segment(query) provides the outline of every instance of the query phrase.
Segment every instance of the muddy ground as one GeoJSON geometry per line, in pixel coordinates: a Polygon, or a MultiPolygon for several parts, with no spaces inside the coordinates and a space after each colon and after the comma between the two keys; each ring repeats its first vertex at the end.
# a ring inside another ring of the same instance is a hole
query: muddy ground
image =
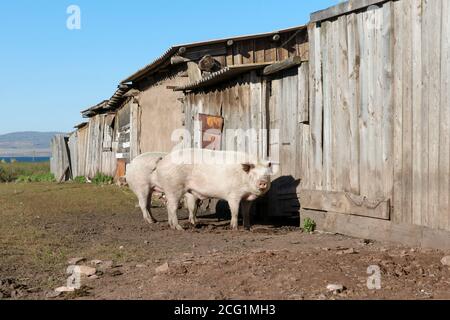
{"type": "Polygon", "coordinates": [[[450,270],[439,261],[450,252],[415,248],[351,238],[345,236],[316,232],[312,234],[303,233],[297,226],[254,225],[250,232],[242,230],[235,232],[228,229],[228,221],[220,221],[214,216],[207,214],[200,217],[200,225],[196,228],[188,226],[185,212],[181,215],[187,230],[183,232],[171,231],[166,224],[167,218],[165,208],[154,208],[155,216],[161,223],[151,226],[144,223],[134,196],[127,190],[112,186],[37,184],[1,184],[0,192],[0,299],[297,299],[450,299],[450,270]],[[91,260],[101,260],[95,267],[98,273],[92,278],[82,278],[82,289],[76,292],[56,296],[53,289],[66,285],[68,259],[82,256],[87,260],[80,265],[89,265],[91,260]],[[367,286],[367,268],[372,265],[379,266],[381,274],[381,290],[369,290],[367,286]],[[328,284],[340,284],[346,288],[341,292],[328,292],[328,284]],[[163,270],[166,263],[169,269],[163,270]]]}

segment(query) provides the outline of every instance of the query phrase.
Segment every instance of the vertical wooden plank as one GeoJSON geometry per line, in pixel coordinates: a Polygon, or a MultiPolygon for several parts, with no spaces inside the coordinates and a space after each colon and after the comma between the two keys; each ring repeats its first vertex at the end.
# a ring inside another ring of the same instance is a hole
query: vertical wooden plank
{"type": "Polygon", "coordinates": [[[298,123],[309,123],[309,100],[308,102],[309,94],[309,66],[308,62],[303,62],[300,66],[298,70],[298,89],[297,87],[298,95],[298,123]]]}
{"type": "MultiPolygon", "coordinates": [[[[321,24],[320,33],[320,55],[314,59],[316,59],[316,63],[321,64],[322,80],[322,87],[320,88],[322,92],[322,106],[323,118],[320,123],[317,119],[313,126],[323,126],[322,132],[323,134],[322,139],[323,151],[322,155],[323,163],[322,180],[323,178],[323,190],[332,191],[331,176],[333,162],[332,155],[332,127],[331,123],[332,119],[331,110],[332,91],[333,84],[332,82],[333,70],[331,69],[333,54],[330,43],[332,26],[331,22],[325,22],[321,24]]],[[[318,132],[318,128],[313,127],[312,133],[314,132],[318,132]]]]}
{"type": "Polygon", "coordinates": [[[282,34],[279,42],[279,46],[277,50],[278,52],[278,60],[280,60],[281,61],[286,59],[289,58],[289,52],[287,48],[289,47],[289,43],[286,43],[290,36],[289,34],[282,34]]]}
{"type": "Polygon", "coordinates": [[[278,56],[277,52],[277,48],[276,43],[267,39],[267,42],[269,42],[265,44],[269,46],[267,47],[269,48],[265,49],[265,62],[273,62],[277,61],[277,56],[278,56]]]}
{"type": "Polygon", "coordinates": [[[430,51],[429,62],[430,80],[429,103],[429,179],[429,221],[428,226],[432,228],[438,228],[439,220],[439,153],[440,119],[441,71],[441,49],[442,21],[441,17],[442,11],[442,0],[428,1],[430,8],[430,15],[431,23],[428,35],[430,42],[430,48],[435,48],[430,51]]]}
{"type": "MultiPolygon", "coordinates": [[[[324,103],[324,111],[326,105],[328,110],[328,117],[325,117],[325,110],[324,113],[324,124],[327,120],[329,124],[324,126],[329,127],[329,133],[328,150],[330,157],[329,156],[328,167],[324,170],[328,170],[330,187],[328,190],[335,191],[339,189],[337,184],[338,180],[337,157],[337,138],[336,134],[338,125],[337,120],[338,113],[337,106],[337,94],[338,90],[337,85],[337,57],[339,48],[338,20],[331,22],[330,26],[327,32],[328,62],[327,70],[328,76],[328,86],[329,88],[328,103],[324,103]]],[[[324,150],[324,154],[326,154],[327,150],[324,150]]],[[[325,90],[325,82],[324,84],[324,92],[325,90]]]]}
{"type": "Polygon", "coordinates": [[[402,69],[403,53],[402,39],[403,35],[403,17],[402,2],[398,1],[393,3],[394,17],[394,68],[393,72],[394,76],[394,84],[393,88],[394,94],[394,167],[394,177],[393,214],[391,218],[396,223],[403,221],[403,214],[405,210],[403,207],[403,138],[403,99],[402,90],[403,68],[402,69]]]}
{"type": "Polygon", "coordinates": [[[439,188],[440,193],[439,198],[440,209],[439,207],[439,229],[450,230],[450,171],[450,87],[449,83],[450,73],[450,2],[444,0],[442,3],[442,15],[441,19],[442,23],[441,56],[441,94],[440,98],[441,114],[440,121],[441,125],[440,132],[440,149],[439,188]]]}
{"type": "Polygon", "coordinates": [[[350,192],[356,195],[360,195],[359,168],[360,145],[359,136],[359,125],[358,127],[359,111],[360,88],[359,84],[360,70],[360,61],[361,57],[359,40],[360,38],[357,27],[357,17],[354,13],[347,16],[348,48],[348,59],[349,95],[348,100],[349,123],[350,139],[349,145],[350,153],[350,160],[349,164],[350,170],[349,174],[350,186],[349,184],[350,192]]]}
{"type": "Polygon", "coordinates": [[[403,28],[402,39],[403,55],[402,59],[403,79],[402,77],[403,123],[403,177],[403,200],[402,198],[403,206],[403,217],[402,221],[406,223],[412,223],[412,175],[413,177],[412,154],[413,143],[412,136],[412,71],[411,67],[412,63],[412,44],[411,21],[411,1],[402,1],[403,9],[402,30],[403,28]]]}
{"type": "Polygon", "coordinates": [[[381,110],[381,142],[382,156],[381,160],[382,170],[382,179],[381,183],[382,189],[382,195],[387,199],[392,199],[393,193],[394,170],[393,163],[393,99],[393,52],[394,48],[393,27],[393,5],[391,1],[383,5],[380,21],[381,21],[381,57],[382,61],[381,66],[381,99],[382,103],[381,110]]]}
{"type": "Polygon", "coordinates": [[[413,151],[412,156],[413,170],[412,184],[413,188],[412,193],[412,224],[421,225],[422,205],[421,201],[422,199],[423,187],[422,164],[421,162],[423,155],[422,156],[423,151],[421,135],[422,131],[422,116],[421,112],[422,106],[422,0],[412,0],[412,14],[411,18],[412,30],[413,51],[412,56],[412,91],[413,97],[412,101],[413,124],[413,151]]]}
{"type": "Polygon", "coordinates": [[[336,44],[336,53],[335,57],[336,61],[336,103],[333,108],[336,112],[334,117],[336,131],[334,132],[335,140],[335,145],[333,149],[335,153],[336,185],[338,191],[350,192],[350,152],[351,148],[350,146],[351,140],[350,136],[349,89],[348,45],[347,20],[347,16],[340,16],[337,21],[335,26],[336,44]],[[343,146],[349,146],[344,148],[343,146]]]}
{"type": "Polygon", "coordinates": [[[310,149],[311,143],[310,139],[311,135],[311,126],[306,124],[301,124],[299,125],[301,137],[301,146],[302,144],[301,153],[301,165],[299,177],[301,179],[301,183],[300,187],[307,190],[312,189],[311,183],[311,179],[310,175],[311,173],[310,160],[311,159],[309,155],[311,148],[310,149]]]}
{"type": "Polygon", "coordinates": [[[263,63],[265,60],[265,40],[263,39],[256,39],[255,42],[255,63],[263,63]]]}
{"type": "Polygon", "coordinates": [[[226,66],[230,66],[234,65],[234,49],[235,45],[230,45],[232,46],[227,46],[226,61],[226,66]]]}
{"type": "Polygon", "coordinates": [[[367,133],[365,143],[366,157],[365,168],[367,174],[365,182],[362,186],[362,194],[371,198],[378,198],[380,190],[380,182],[381,178],[380,173],[381,169],[380,160],[380,145],[381,141],[380,132],[381,122],[379,118],[380,114],[380,98],[379,94],[380,89],[379,68],[381,64],[379,57],[379,31],[380,27],[379,16],[380,9],[373,9],[363,13],[364,17],[367,55],[367,63],[368,71],[365,85],[367,90],[368,97],[367,110],[366,114],[367,118],[366,124],[367,128],[367,133]]]}
{"type": "Polygon", "coordinates": [[[234,53],[234,63],[235,65],[239,65],[243,64],[244,45],[243,41],[238,41],[240,42],[236,42],[234,48],[235,48],[234,53]]]}
{"type": "Polygon", "coordinates": [[[422,3],[422,66],[422,95],[421,118],[421,134],[420,132],[422,152],[421,153],[421,173],[422,177],[421,204],[421,225],[428,226],[429,224],[429,219],[428,215],[429,211],[429,167],[429,120],[430,104],[429,106],[430,84],[430,78],[435,75],[430,75],[430,51],[433,47],[429,48],[431,36],[430,33],[431,20],[429,4],[429,0],[423,0],[422,3]]]}
{"type": "MultiPolygon", "coordinates": [[[[313,39],[313,48],[312,53],[315,54],[311,57],[314,62],[311,66],[310,90],[311,90],[310,96],[313,97],[313,103],[310,107],[311,135],[311,146],[309,164],[311,169],[310,180],[310,189],[321,190],[323,185],[322,180],[323,168],[326,164],[322,162],[323,149],[322,151],[322,130],[323,112],[324,108],[322,95],[323,95],[322,74],[322,63],[321,40],[321,29],[330,22],[324,22],[320,28],[315,24],[309,25],[308,30],[310,35],[310,39],[313,39]]],[[[325,144],[325,138],[323,142],[325,144]]]]}
{"type": "Polygon", "coordinates": [[[370,47],[368,43],[368,31],[366,25],[367,13],[362,13],[357,16],[359,41],[361,49],[361,71],[359,85],[361,94],[360,95],[360,100],[359,104],[360,108],[359,124],[360,142],[360,161],[359,165],[360,169],[360,189],[361,195],[368,196],[367,184],[371,183],[369,174],[368,161],[368,131],[367,127],[369,119],[368,115],[369,95],[369,80],[368,72],[369,70],[369,51],[370,47]]]}
{"type": "Polygon", "coordinates": [[[242,50],[241,55],[242,53],[243,64],[249,64],[254,62],[254,44],[253,40],[246,40],[242,42],[242,50]]]}

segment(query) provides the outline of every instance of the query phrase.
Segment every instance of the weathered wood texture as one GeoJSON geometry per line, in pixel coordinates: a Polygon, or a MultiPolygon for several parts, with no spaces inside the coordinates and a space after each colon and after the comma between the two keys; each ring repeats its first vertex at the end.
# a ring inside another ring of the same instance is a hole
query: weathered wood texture
{"type": "Polygon", "coordinates": [[[300,157],[308,160],[301,173],[303,190],[319,190],[337,192],[346,192],[373,200],[378,199],[392,200],[392,220],[397,223],[408,223],[439,229],[450,230],[450,178],[450,131],[449,127],[450,113],[449,89],[450,51],[449,4],[447,0],[401,0],[382,3],[359,12],[340,15],[337,19],[309,25],[310,53],[310,126],[301,148],[307,152],[300,157]]]}
{"type": "Polygon", "coordinates": [[[78,157],[77,162],[78,166],[76,172],[76,174],[74,174],[74,178],[81,176],[83,177],[86,176],[86,164],[87,156],[88,134],[88,126],[84,126],[86,127],[81,128],[76,131],[77,137],[77,153],[78,157]]]}
{"type": "MultiPolygon", "coordinates": [[[[206,55],[210,55],[221,64],[222,67],[236,65],[253,63],[276,62],[297,56],[301,57],[302,61],[307,61],[309,54],[309,48],[307,40],[307,31],[304,27],[296,30],[282,32],[278,41],[273,41],[273,35],[262,36],[257,38],[244,39],[232,41],[230,46],[225,41],[221,43],[190,48],[184,53],[182,58],[178,57],[172,61],[176,62],[189,60],[197,62],[206,55]]],[[[192,78],[198,77],[198,70],[195,69],[196,62],[188,62],[192,66],[188,69],[192,78]]]]}
{"type": "Polygon", "coordinates": [[[304,219],[309,218],[313,219],[317,224],[317,229],[322,231],[335,232],[355,237],[366,239],[372,239],[382,241],[387,241],[399,243],[414,247],[425,247],[444,250],[450,249],[450,231],[438,230],[428,227],[414,225],[407,223],[393,223],[389,221],[378,219],[370,219],[358,216],[331,212],[323,212],[308,210],[302,210],[301,218],[303,223],[304,219]]]}
{"type": "Polygon", "coordinates": [[[68,146],[68,150],[70,162],[70,167],[71,177],[74,178],[79,176],[78,167],[79,169],[78,160],[79,159],[78,152],[78,137],[77,130],[69,135],[67,146],[68,146]]]}
{"type": "MultiPolygon", "coordinates": [[[[114,131],[112,127],[111,119],[108,119],[108,115],[103,114],[101,115],[97,115],[89,119],[89,125],[87,131],[87,140],[85,156],[86,156],[85,165],[84,176],[91,178],[95,177],[98,173],[102,173],[106,175],[113,176],[116,168],[116,160],[115,153],[112,148],[112,143],[114,139],[114,131]]],[[[84,145],[84,141],[80,143],[84,145]]],[[[80,174],[83,172],[80,169],[80,174]]]]}
{"type": "Polygon", "coordinates": [[[215,116],[219,116],[224,118],[224,125],[221,144],[223,150],[238,150],[267,156],[262,139],[262,134],[260,130],[264,128],[262,116],[263,111],[261,79],[253,72],[215,88],[187,94],[184,104],[185,111],[185,128],[191,133],[190,136],[183,137],[183,141],[186,147],[200,147],[201,127],[199,120],[199,114],[215,116]]]}
{"type": "Polygon", "coordinates": [[[68,143],[68,137],[64,135],[56,135],[51,142],[52,156],[50,160],[50,165],[51,173],[53,173],[57,181],[66,181],[70,179],[70,161],[68,143]]]}

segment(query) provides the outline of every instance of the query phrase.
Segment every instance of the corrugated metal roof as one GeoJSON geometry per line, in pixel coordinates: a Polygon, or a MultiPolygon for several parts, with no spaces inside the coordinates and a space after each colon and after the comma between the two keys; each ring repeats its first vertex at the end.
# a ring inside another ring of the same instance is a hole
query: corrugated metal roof
{"type": "Polygon", "coordinates": [[[306,29],[307,27],[306,25],[303,25],[294,27],[265,33],[254,34],[232,37],[218,39],[206,41],[190,43],[186,44],[182,44],[170,47],[165,53],[143,68],[139,70],[121,82],[122,84],[134,81],[140,78],[144,75],[156,69],[168,59],[173,55],[178,52],[179,49],[183,47],[190,48],[205,45],[210,45],[223,42],[227,42],[228,40],[232,40],[239,41],[258,38],[270,36],[275,34],[288,32],[297,30],[306,29]]]}
{"type": "Polygon", "coordinates": [[[82,116],[86,118],[88,118],[93,116],[97,114],[99,110],[103,109],[108,103],[108,100],[104,100],[98,104],[85,110],[81,111],[82,116]]]}
{"type": "Polygon", "coordinates": [[[254,70],[263,68],[271,64],[273,64],[270,62],[266,63],[262,63],[248,64],[238,65],[226,67],[219,71],[215,72],[204,78],[195,82],[187,84],[187,85],[175,88],[174,91],[184,91],[197,89],[213,85],[233,78],[241,74],[254,70]]]}
{"type": "Polygon", "coordinates": [[[105,100],[98,104],[92,107],[81,112],[82,116],[86,118],[92,117],[100,113],[104,113],[106,111],[114,110],[119,107],[123,100],[126,93],[130,90],[130,86],[121,84],[114,94],[109,100],[105,100]]]}
{"type": "Polygon", "coordinates": [[[113,96],[112,96],[108,102],[107,106],[104,108],[108,110],[113,110],[117,108],[123,100],[124,96],[130,89],[131,88],[125,85],[120,85],[113,96]]]}
{"type": "Polygon", "coordinates": [[[88,122],[83,122],[73,127],[76,129],[80,129],[83,128],[88,125],[88,122]]]}

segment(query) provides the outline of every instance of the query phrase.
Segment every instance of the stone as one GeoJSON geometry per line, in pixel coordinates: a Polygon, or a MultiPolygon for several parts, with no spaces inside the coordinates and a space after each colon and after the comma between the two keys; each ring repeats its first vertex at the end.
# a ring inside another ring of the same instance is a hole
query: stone
{"type": "Polygon", "coordinates": [[[169,269],[169,266],[167,262],[162,265],[156,268],[155,271],[157,274],[166,273],[168,273],[169,269]]]}
{"type": "Polygon", "coordinates": [[[64,287],[60,287],[55,289],[55,292],[61,294],[61,293],[74,292],[75,290],[75,288],[64,287]]]}
{"type": "Polygon", "coordinates": [[[123,272],[117,269],[109,273],[111,276],[115,277],[123,275],[123,272]]]}
{"type": "Polygon", "coordinates": [[[96,266],[101,264],[104,262],[101,260],[92,260],[91,259],[90,264],[96,266]]]}
{"type": "Polygon", "coordinates": [[[100,278],[99,277],[98,275],[94,275],[87,277],[92,280],[96,280],[100,278]]]}
{"type": "Polygon", "coordinates": [[[88,277],[96,274],[97,270],[95,268],[87,266],[78,266],[77,272],[82,275],[88,276],[88,277]]]}
{"type": "Polygon", "coordinates": [[[444,256],[446,257],[442,258],[441,263],[445,266],[450,266],[450,256],[444,256]]]}
{"type": "Polygon", "coordinates": [[[68,265],[77,265],[79,263],[86,261],[86,259],[82,257],[75,257],[77,258],[72,258],[67,261],[68,265]]]}
{"type": "Polygon", "coordinates": [[[124,246],[120,246],[119,249],[122,250],[124,249],[124,246]]]}
{"type": "Polygon", "coordinates": [[[62,295],[63,292],[51,291],[49,292],[47,292],[45,296],[46,298],[51,299],[56,298],[62,295]]]}
{"type": "Polygon", "coordinates": [[[327,290],[336,294],[339,293],[343,292],[345,289],[345,287],[341,284],[330,284],[327,286],[327,290]]]}
{"type": "Polygon", "coordinates": [[[114,266],[114,262],[111,260],[107,260],[109,261],[103,261],[102,265],[101,263],[102,268],[109,269],[107,268],[112,268],[114,266]]]}
{"type": "Polygon", "coordinates": [[[146,268],[147,266],[143,264],[138,264],[137,263],[136,268],[146,268]]]}

